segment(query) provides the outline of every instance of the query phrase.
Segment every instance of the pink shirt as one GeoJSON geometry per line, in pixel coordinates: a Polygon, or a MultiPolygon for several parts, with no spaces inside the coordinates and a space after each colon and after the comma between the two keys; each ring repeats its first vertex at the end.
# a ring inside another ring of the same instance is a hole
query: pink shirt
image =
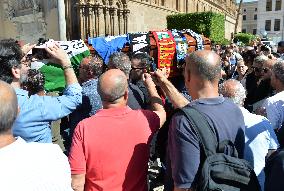
{"type": "Polygon", "coordinates": [[[145,110],[132,110],[128,107],[104,109],[98,111],[97,114],[80,122],[76,128],[74,134],[69,160],[71,167],[72,174],[86,174],[85,190],[90,191],[104,190],[113,191],[128,191],[132,190],[139,191],[147,191],[147,182],[146,178],[147,170],[147,164],[149,157],[149,144],[153,134],[159,127],[160,121],[158,116],[154,112],[145,110]]]}

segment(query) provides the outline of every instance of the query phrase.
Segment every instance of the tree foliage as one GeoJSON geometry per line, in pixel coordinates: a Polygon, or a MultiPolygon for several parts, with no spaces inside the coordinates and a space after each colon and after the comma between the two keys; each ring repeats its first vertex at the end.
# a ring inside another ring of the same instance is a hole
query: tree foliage
{"type": "Polygon", "coordinates": [[[257,37],[254,35],[250,33],[239,33],[235,35],[234,40],[235,41],[241,42],[242,43],[246,45],[250,45],[251,41],[255,40],[257,37]]]}
{"type": "Polygon", "coordinates": [[[202,34],[206,37],[210,38],[211,41],[220,43],[224,41],[225,39],[225,16],[222,14],[210,12],[202,12],[200,13],[189,13],[185,14],[185,13],[170,15],[167,16],[167,28],[170,29],[176,29],[180,30],[185,29],[190,29],[197,33],[202,34]]]}

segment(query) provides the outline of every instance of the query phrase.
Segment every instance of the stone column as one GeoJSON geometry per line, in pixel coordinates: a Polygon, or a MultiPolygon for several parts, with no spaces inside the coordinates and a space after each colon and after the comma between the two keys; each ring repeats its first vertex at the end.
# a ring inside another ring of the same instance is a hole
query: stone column
{"type": "Polygon", "coordinates": [[[90,4],[90,0],[88,0],[86,5],[87,11],[88,24],[88,28],[87,37],[93,37],[94,32],[93,21],[94,17],[92,16],[94,15],[93,12],[93,6],[91,2],[90,4]]]}
{"type": "Polygon", "coordinates": [[[109,10],[107,6],[105,6],[104,9],[104,16],[105,30],[105,35],[109,35],[109,10]]]}
{"type": "Polygon", "coordinates": [[[110,22],[110,34],[113,35],[114,35],[115,32],[114,31],[115,20],[114,22],[115,12],[116,8],[115,7],[111,7],[109,8],[110,22]]]}
{"type": "Polygon", "coordinates": [[[121,28],[122,24],[121,20],[122,22],[121,16],[122,18],[122,10],[118,9],[117,11],[118,25],[118,34],[120,35],[122,32],[121,28]]]}
{"type": "Polygon", "coordinates": [[[127,4],[123,4],[123,13],[124,27],[124,33],[125,35],[128,31],[128,18],[130,11],[131,10],[127,9],[127,4]]]}
{"type": "Polygon", "coordinates": [[[84,39],[85,35],[85,29],[86,25],[85,27],[84,16],[84,6],[82,5],[80,5],[78,6],[80,18],[80,26],[79,24],[80,28],[81,39],[84,39]]]}
{"type": "Polygon", "coordinates": [[[98,5],[97,10],[96,14],[97,12],[97,23],[96,24],[97,28],[96,26],[97,32],[97,36],[101,35],[100,34],[100,22],[102,18],[101,19],[102,7],[101,5],[98,5]]]}
{"type": "Polygon", "coordinates": [[[84,11],[82,12],[84,12],[83,17],[84,15],[84,21],[85,25],[84,23],[85,27],[84,29],[85,31],[85,35],[83,36],[83,40],[86,39],[86,38],[89,34],[89,17],[88,8],[85,3],[84,7],[84,11]]]}
{"type": "Polygon", "coordinates": [[[65,11],[65,7],[64,0],[57,0],[57,4],[58,16],[58,24],[59,36],[59,40],[64,41],[68,40],[66,38],[66,28],[65,11]]]}

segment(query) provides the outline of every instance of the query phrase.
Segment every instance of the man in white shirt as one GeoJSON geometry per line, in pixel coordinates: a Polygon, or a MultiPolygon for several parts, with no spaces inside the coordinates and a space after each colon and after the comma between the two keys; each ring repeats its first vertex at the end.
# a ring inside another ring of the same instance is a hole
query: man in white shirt
{"type": "Polygon", "coordinates": [[[18,113],[18,107],[17,98],[14,89],[8,84],[0,80],[0,173],[0,190],[19,191],[71,191],[71,176],[70,167],[66,156],[62,152],[58,145],[54,145],[49,143],[27,143],[20,137],[14,137],[11,129],[18,113]]]}
{"type": "Polygon", "coordinates": [[[266,111],[266,115],[273,127],[273,129],[280,129],[284,121],[284,70],[284,61],[277,61],[279,62],[275,63],[272,69],[271,84],[274,89],[275,89],[276,93],[274,96],[267,98],[263,105],[266,111]]]}
{"type": "Polygon", "coordinates": [[[245,127],[246,125],[245,132],[245,145],[244,158],[252,165],[260,183],[262,190],[264,190],[265,175],[264,171],[265,161],[265,157],[275,151],[278,147],[278,143],[277,138],[273,130],[271,125],[268,120],[264,117],[260,115],[256,115],[251,113],[243,107],[244,100],[246,96],[246,93],[244,88],[240,82],[234,79],[230,79],[221,84],[219,88],[219,92],[225,97],[230,98],[233,102],[239,106],[242,112],[244,119],[245,127]]]}

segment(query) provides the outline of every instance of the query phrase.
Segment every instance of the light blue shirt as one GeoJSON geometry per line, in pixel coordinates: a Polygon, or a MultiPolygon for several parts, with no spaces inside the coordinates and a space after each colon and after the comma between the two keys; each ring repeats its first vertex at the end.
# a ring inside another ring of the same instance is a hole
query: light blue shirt
{"type": "Polygon", "coordinates": [[[264,174],[265,159],[269,149],[277,149],[279,144],[278,143],[277,138],[271,125],[267,118],[263,117],[264,116],[256,115],[251,113],[247,110],[241,106],[241,110],[244,118],[245,126],[245,144],[244,159],[248,161],[252,166],[258,178],[262,190],[264,190],[265,172],[264,174]]]}
{"type": "Polygon", "coordinates": [[[18,100],[18,103],[20,111],[16,120],[12,128],[14,136],[18,136],[22,137],[25,141],[30,142],[52,143],[52,138],[50,126],[50,122],[60,119],[66,116],[76,109],[78,105],[82,104],[82,87],[77,83],[68,86],[64,91],[62,96],[52,97],[54,96],[42,96],[34,95],[28,96],[28,92],[22,89],[16,88],[15,89],[18,100]]]}

